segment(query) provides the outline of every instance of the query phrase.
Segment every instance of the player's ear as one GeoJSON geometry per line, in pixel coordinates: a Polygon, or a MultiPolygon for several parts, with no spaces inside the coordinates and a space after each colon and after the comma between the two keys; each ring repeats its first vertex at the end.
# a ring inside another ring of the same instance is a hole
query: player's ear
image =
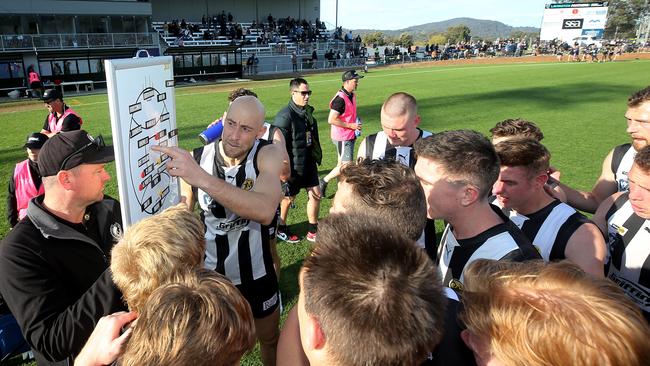
{"type": "Polygon", "coordinates": [[[65,189],[68,190],[72,188],[72,181],[74,177],[70,176],[72,175],[70,171],[68,170],[60,170],[56,175],[56,179],[59,185],[65,189]]]}
{"type": "MultiPolygon", "coordinates": [[[[266,124],[263,124],[261,128],[260,128],[258,133],[256,137],[258,139],[260,139],[266,132],[268,128],[267,128],[266,124]]],[[[271,137],[272,139],[272,136],[271,137]]]]}
{"type": "Polygon", "coordinates": [[[549,178],[548,174],[545,172],[542,174],[537,175],[534,179],[535,184],[540,187],[543,187],[547,182],[549,178]]]}
{"type": "Polygon", "coordinates": [[[421,119],[420,115],[416,115],[414,122],[414,126],[418,126],[420,124],[421,120],[421,119]]]}
{"type": "Polygon", "coordinates": [[[460,198],[460,204],[465,207],[469,206],[478,200],[480,196],[480,192],[478,188],[470,184],[466,184],[463,189],[459,192],[460,198]]]}

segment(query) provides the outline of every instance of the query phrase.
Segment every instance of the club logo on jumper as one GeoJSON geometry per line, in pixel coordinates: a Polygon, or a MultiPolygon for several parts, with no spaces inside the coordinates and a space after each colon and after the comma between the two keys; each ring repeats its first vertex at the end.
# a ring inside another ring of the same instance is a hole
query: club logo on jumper
{"type": "Polygon", "coordinates": [[[454,290],[461,291],[464,289],[464,285],[459,281],[455,279],[451,279],[449,282],[448,287],[454,290]]]}
{"type": "Polygon", "coordinates": [[[121,225],[118,223],[113,223],[110,227],[110,232],[112,237],[117,241],[118,241],[122,239],[123,231],[121,225]]]}
{"type": "Polygon", "coordinates": [[[564,19],[562,25],[562,29],[582,29],[583,25],[583,19],[564,19]]]}
{"type": "Polygon", "coordinates": [[[250,191],[253,188],[254,182],[252,179],[248,178],[243,181],[241,188],[242,189],[246,191],[250,191]]]}
{"type": "Polygon", "coordinates": [[[623,236],[627,233],[628,229],[623,226],[612,223],[610,226],[620,235],[623,236]]]}

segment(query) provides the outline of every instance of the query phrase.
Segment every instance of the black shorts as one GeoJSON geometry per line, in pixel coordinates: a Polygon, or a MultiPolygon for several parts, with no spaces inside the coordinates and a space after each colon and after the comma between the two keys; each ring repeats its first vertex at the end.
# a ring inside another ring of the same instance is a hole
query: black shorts
{"type": "Polygon", "coordinates": [[[312,159],[308,159],[304,168],[303,175],[298,175],[292,176],[288,184],[288,196],[296,196],[302,188],[307,188],[317,186],[319,185],[319,181],[318,170],[316,162],[312,159]]]}
{"type": "Polygon", "coordinates": [[[275,272],[270,272],[266,276],[245,284],[236,285],[240,292],[248,302],[251,308],[254,318],[260,319],[266,317],[274,312],[279,307],[279,287],[275,272]]]}

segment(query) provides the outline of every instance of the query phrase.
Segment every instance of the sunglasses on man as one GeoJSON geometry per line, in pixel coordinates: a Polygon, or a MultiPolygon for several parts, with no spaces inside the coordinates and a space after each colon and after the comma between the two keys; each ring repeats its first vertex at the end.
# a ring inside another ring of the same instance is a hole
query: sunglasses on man
{"type": "Polygon", "coordinates": [[[311,90],[307,91],[303,91],[296,90],[292,91],[295,92],[300,93],[303,97],[306,96],[311,96],[312,92],[311,90]]]}
{"type": "Polygon", "coordinates": [[[70,159],[74,156],[82,153],[90,149],[95,146],[97,150],[100,150],[106,146],[102,135],[99,135],[85,145],[78,149],[73,152],[66,157],[61,164],[60,170],[66,170],[65,166],[70,159]]]}

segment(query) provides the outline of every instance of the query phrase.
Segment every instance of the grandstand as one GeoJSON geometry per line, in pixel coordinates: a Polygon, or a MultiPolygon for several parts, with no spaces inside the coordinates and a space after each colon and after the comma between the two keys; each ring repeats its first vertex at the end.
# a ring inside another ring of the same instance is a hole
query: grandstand
{"type": "Polygon", "coordinates": [[[231,78],[243,77],[246,72],[267,73],[292,70],[292,52],[298,59],[298,69],[353,65],[361,61],[352,59],[359,56],[359,45],[353,46],[342,41],[341,30],[327,30],[323,22],[319,22],[320,8],[319,0],[273,1],[243,0],[239,1],[189,0],[181,2],[169,0],[34,0],[34,1],[4,3],[0,10],[0,97],[13,90],[25,91],[27,87],[27,70],[31,66],[40,74],[46,85],[70,84],[92,89],[105,83],[103,59],[133,57],[138,49],[145,49],[152,55],[172,55],[174,59],[176,77],[185,80],[231,78]],[[342,53],[344,61],[332,62],[324,57],[331,50],[342,53]],[[246,67],[246,61],[252,56],[258,60],[254,68],[246,67]]]}

